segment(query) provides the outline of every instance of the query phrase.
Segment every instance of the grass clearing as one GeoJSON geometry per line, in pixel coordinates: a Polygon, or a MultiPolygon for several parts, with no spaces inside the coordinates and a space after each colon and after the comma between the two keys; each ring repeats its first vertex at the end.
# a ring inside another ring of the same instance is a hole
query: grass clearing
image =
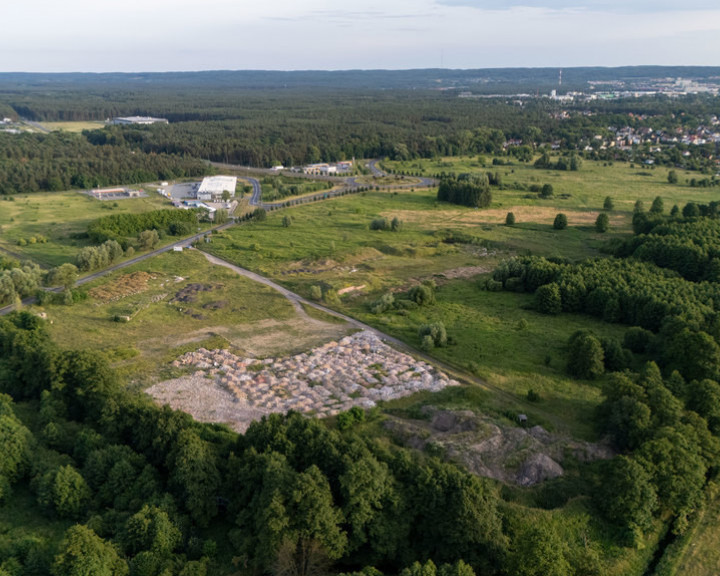
{"type": "Polygon", "coordinates": [[[493,166],[491,157],[483,166],[476,158],[460,157],[398,162],[385,162],[388,168],[429,176],[442,172],[498,172],[507,190],[499,191],[493,189],[493,207],[510,208],[514,206],[531,206],[548,205],[561,211],[568,210],[601,210],[605,197],[610,196],[615,203],[615,211],[631,213],[636,200],[642,200],[647,210],[656,196],[663,197],[666,212],[676,203],[681,207],[688,201],[704,203],[720,198],[720,190],[711,188],[691,188],[688,184],[689,179],[698,177],[697,173],[679,171],[679,184],[672,185],[666,180],[670,168],[644,166],[621,162],[612,163],[584,160],[579,171],[538,170],[531,164],[512,160],[513,164],[508,166],[493,166]],[[554,191],[553,197],[547,200],[537,199],[537,194],[524,190],[512,189],[519,186],[542,185],[546,183],[552,184],[554,191]]]}
{"type": "Polygon", "coordinates": [[[166,364],[188,350],[203,347],[232,347],[251,355],[263,356],[295,351],[300,347],[311,346],[331,338],[319,327],[309,327],[307,321],[299,317],[289,301],[272,289],[239,276],[226,268],[212,265],[197,250],[180,253],[166,253],[96,281],[89,286],[90,298],[71,307],[50,306],[46,309],[54,339],[62,347],[81,347],[104,351],[108,354],[122,374],[135,383],[143,385],[155,379],[166,364]]]}
{"type": "Polygon", "coordinates": [[[46,267],[54,267],[66,262],[72,262],[80,248],[90,244],[87,240],[72,237],[84,233],[91,222],[103,216],[116,213],[131,213],[135,214],[170,207],[170,202],[158,195],[151,195],[146,198],[131,198],[119,200],[115,202],[103,202],[78,192],[38,193],[14,196],[14,201],[4,201],[0,203],[0,248],[32,260],[46,267]],[[48,243],[37,243],[18,246],[19,239],[27,240],[40,234],[48,239],[48,243]]]}
{"type": "Polygon", "coordinates": [[[104,128],[107,124],[103,121],[69,121],[65,122],[42,122],[41,125],[51,131],[62,131],[74,133],[79,133],[85,130],[96,130],[104,128]]]}
{"type": "MultiPolygon", "coordinates": [[[[418,328],[424,324],[441,321],[456,344],[432,350],[431,354],[441,360],[475,375],[511,395],[493,399],[483,405],[501,413],[511,411],[527,413],[533,424],[538,423],[551,430],[569,433],[575,437],[590,440],[597,440],[593,425],[593,412],[600,399],[599,382],[575,381],[565,374],[566,344],[571,334],[580,329],[590,329],[601,337],[622,338],[625,327],[603,323],[593,318],[573,315],[546,316],[525,308],[532,302],[532,295],[486,291],[479,288],[477,281],[457,280],[438,287],[437,304],[417,309],[403,315],[391,312],[377,315],[370,314],[362,302],[356,302],[350,311],[356,317],[419,348],[418,328]],[[526,395],[530,389],[540,395],[540,402],[529,402],[526,395]]],[[[466,407],[477,408],[471,399],[466,407]]],[[[450,403],[457,407],[457,399],[450,403]]]]}

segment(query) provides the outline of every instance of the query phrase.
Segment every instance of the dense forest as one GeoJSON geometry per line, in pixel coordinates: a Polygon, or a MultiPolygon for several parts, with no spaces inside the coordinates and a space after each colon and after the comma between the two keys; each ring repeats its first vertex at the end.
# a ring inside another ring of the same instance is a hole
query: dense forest
{"type": "Polygon", "coordinates": [[[621,243],[615,250],[620,258],[602,258],[573,263],[536,257],[517,257],[501,264],[487,288],[535,293],[535,309],[548,314],[567,312],[592,314],[610,322],[632,325],[622,342],[604,341],[585,331],[574,335],[569,342],[568,372],[578,378],[593,378],[605,372],[616,372],[603,391],[605,398],[597,417],[602,428],[629,459],[623,463],[626,483],[631,473],[637,483],[624,489],[638,499],[623,511],[609,504],[605,510],[611,514],[639,514],[634,520],[624,516],[628,529],[638,530],[648,519],[648,512],[659,507],[673,513],[677,532],[685,528],[688,516],[702,506],[702,489],[708,476],[714,475],[720,464],[720,330],[720,287],[714,274],[716,211],[705,205],[702,211],[696,205],[691,217],[655,215],[652,230],[621,243]],[[652,361],[638,369],[638,362],[652,361]]]}
{"type": "Polygon", "coordinates": [[[169,179],[204,175],[214,170],[204,162],[183,156],[163,154],[140,154],[129,147],[110,145],[94,145],[81,135],[57,133],[44,135],[38,134],[23,134],[15,135],[0,133],[0,194],[7,195],[24,192],[69,190],[75,188],[86,189],[100,186],[139,183],[161,179],[169,179]]]}
{"type": "MultiPolygon", "coordinates": [[[[226,531],[238,557],[255,573],[312,574],[331,563],[350,571],[367,565],[394,572],[417,561],[454,565],[456,570],[468,564],[479,574],[496,574],[504,566],[524,562],[508,545],[510,533],[521,525],[500,513],[502,502],[494,485],[438,460],[381,445],[357,435],[351,428],[341,432],[330,430],[324,423],[295,414],[273,415],[253,424],[242,437],[220,426],[195,423],[188,415],[155,406],[147,398],[127,392],[101,355],[87,351],[59,351],[48,338],[43,321],[25,311],[0,321],[0,400],[0,439],[5,447],[0,462],[0,500],[7,501],[22,484],[28,484],[39,506],[50,519],[66,519],[72,524],[57,551],[39,533],[28,540],[12,541],[0,536],[0,570],[7,574],[78,574],[78,566],[89,566],[93,574],[205,574],[207,564],[217,552],[217,542],[207,536],[209,526],[226,531]],[[14,399],[38,411],[31,430],[16,417],[14,399]]],[[[538,526],[532,534],[516,536],[516,541],[526,538],[558,539],[551,530],[538,526]]]]}
{"type": "MultiPolygon", "coordinates": [[[[512,155],[525,162],[542,146],[556,146],[594,159],[644,161],[708,172],[718,149],[712,142],[701,145],[677,144],[653,151],[644,146],[634,150],[600,147],[595,136],[609,137],[611,127],[660,131],[695,130],[705,125],[714,112],[712,97],[698,95],[672,99],[661,97],[626,100],[565,103],[545,98],[458,98],[458,90],[435,90],[419,80],[412,88],[400,79],[388,90],[355,86],[353,73],[290,74],[298,79],[282,85],[282,73],[201,73],[126,78],[122,75],[100,75],[96,77],[0,75],[0,104],[10,117],[38,121],[103,121],[120,115],[149,115],[167,118],[171,124],[144,126],[108,126],[82,135],[0,134],[0,193],[77,188],[197,175],[207,171],[201,160],[262,167],[364,158],[406,159],[479,154],[512,155]]],[[[535,71],[516,85],[526,89],[548,73],[535,71]]],[[[600,70],[578,71],[579,77],[588,78],[600,70]]],[[[357,72],[358,77],[381,75],[357,72]]],[[[432,73],[417,78],[435,78],[432,73]]],[[[468,79],[474,90],[478,83],[468,79]]],[[[470,72],[461,77],[473,79],[470,72]]]]}

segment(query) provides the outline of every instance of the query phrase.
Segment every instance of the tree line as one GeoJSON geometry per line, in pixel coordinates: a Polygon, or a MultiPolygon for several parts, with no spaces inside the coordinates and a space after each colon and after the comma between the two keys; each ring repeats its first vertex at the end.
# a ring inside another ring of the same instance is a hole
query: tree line
{"type": "Polygon", "coordinates": [[[29,192],[95,188],[109,185],[130,184],[204,175],[214,171],[205,162],[190,157],[164,153],[145,154],[138,150],[114,145],[93,145],[82,135],[65,133],[35,134],[25,133],[16,135],[0,133],[0,194],[5,195],[29,192]]]}

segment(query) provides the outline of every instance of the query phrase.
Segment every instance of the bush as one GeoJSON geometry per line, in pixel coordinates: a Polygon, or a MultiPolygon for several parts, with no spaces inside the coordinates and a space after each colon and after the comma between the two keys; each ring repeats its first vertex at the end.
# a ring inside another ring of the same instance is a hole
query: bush
{"type": "Polygon", "coordinates": [[[553,195],[554,189],[553,191],[553,186],[550,184],[544,184],[540,192],[540,196],[543,198],[549,198],[553,195]]]}
{"type": "Polygon", "coordinates": [[[506,217],[505,224],[506,226],[510,226],[514,225],[516,221],[515,216],[513,212],[509,212],[506,217]]]}
{"type": "Polygon", "coordinates": [[[603,208],[604,210],[609,211],[613,210],[614,208],[614,203],[611,197],[607,196],[604,201],[603,208]]]}
{"type": "Polygon", "coordinates": [[[390,229],[390,226],[386,218],[376,218],[371,221],[370,226],[370,230],[380,230],[382,231],[390,229]]]}
{"type": "Polygon", "coordinates": [[[485,288],[489,291],[494,292],[498,292],[502,291],[503,287],[503,286],[502,282],[493,280],[494,279],[488,279],[485,284],[485,288]]]}
{"type": "Polygon", "coordinates": [[[412,287],[407,294],[410,300],[421,306],[434,304],[436,300],[435,297],[435,292],[433,286],[427,283],[423,283],[423,284],[412,287]]]}
{"type": "Polygon", "coordinates": [[[433,346],[442,347],[447,346],[447,335],[445,327],[442,322],[437,322],[435,323],[427,324],[420,327],[418,333],[422,340],[422,345],[425,346],[427,336],[431,338],[433,346]]]}
{"type": "Polygon", "coordinates": [[[558,213],[554,219],[553,228],[557,230],[562,230],[567,228],[568,223],[567,216],[562,213],[558,213]]]}
{"type": "Polygon", "coordinates": [[[432,337],[428,334],[423,336],[421,342],[421,349],[425,351],[431,351],[434,347],[434,341],[432,337]]]}

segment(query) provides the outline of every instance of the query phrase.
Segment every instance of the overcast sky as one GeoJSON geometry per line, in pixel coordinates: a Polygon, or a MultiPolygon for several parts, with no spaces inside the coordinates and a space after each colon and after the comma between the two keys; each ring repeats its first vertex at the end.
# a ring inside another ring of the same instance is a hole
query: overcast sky
{"type": "Polygon", "coordinates": [[[716,0],[373,0],[95,0],[9,0],[3,5],[0,39],[0,71],[128,71],[247,69],[297,70],[310,69],[365,69],[444,68],[609,66],[649,64],[686,65],[718,65],[720,52],[720,6],[716,0]]]}

